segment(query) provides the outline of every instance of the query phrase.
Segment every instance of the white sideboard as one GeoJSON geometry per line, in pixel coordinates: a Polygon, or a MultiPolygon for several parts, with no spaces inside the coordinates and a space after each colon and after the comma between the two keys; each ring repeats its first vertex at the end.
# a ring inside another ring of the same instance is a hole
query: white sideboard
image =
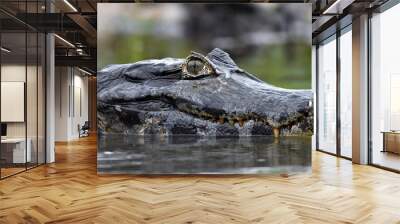
{"type": "Polygon", "coordinates": [[[25,143],[25,138],[7,138],[1,140],[1,144],[3,145],[7,145],[7,147],[12,147],[13,153],[12,158],[13,156],[13,163],[20,163],[31,162],[32,158],[31,148],[32,146],[32,142],[30,138],[29,137],[25,143]],[[25,145],[27,141],[27,145],[26,149],[27,149],[25,152],[25,145]]]}

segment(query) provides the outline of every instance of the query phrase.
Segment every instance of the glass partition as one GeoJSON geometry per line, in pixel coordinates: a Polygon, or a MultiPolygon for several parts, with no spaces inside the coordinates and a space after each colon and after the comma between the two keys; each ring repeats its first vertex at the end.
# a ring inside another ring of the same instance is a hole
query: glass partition
{"type": "Polygon", "coordinates": [[[352,37],[351,26],[348,26],[343,32],[340,37],[340,97],[340,155],[349,158],[353,157],[352,156],[352,37]]]}
{"type": "MultiPolygon", "coordinates": [[[[0,67],[0,88],[1,92],[0,103],[1,138],[0,151],[0,177],[1,179],[37,166],[37,165],[45,163],[45,60],[46,56],[45,47],[45,35],[39,31],[10,16],[0,12],[0,44],[1,48],[0,67]]],[[[24,12],[35,13],[40,11],[43,7],[39,7],[39,1],[29,2],[29,6],[26,5],[26,1],[19,1],[18,6],[19,13],[24,12]]],[[[0,6],[5,6],[5,2],[1,2],[0,6]]]]}
{"type": "Polygon", "coordinates": [[[1,172],[2,178],[25,170],[27,161],[29,162],[31,152],[26,150],[27,145],[26,138],[27,129],[26,122],[26,112],[25,108],[26,90],[26,79],[27,69],[26,62],[27,58],[26,45],[26,32],[11,32],[7,33],[3,32],[1,36],[2,55],[1,58],[1,111],[2,136],[1,143],[1,162],[2,160],[1,172]]]}
{"type": "MultiPolygon", "coordinates": [[[[30,157],[30,161],[26,164],[29,169],[38,165],[38,105],[38,96],[39,98],[38,89],[39,63],[39,34],[36,29],[31,28],[27,27],[27,93],[26,106],[27,114],[27,141],[28,145],[27,150],[31,150],[30,157]]],[[[42,10],[38,9],[41,7],[38,1],[27,1],[27,6],[25,11],[32,14],[34,13],[38,13],[42,10]]],[[[34,23],[38,23],[38,17],[33,17],[29,20],[34,23]]]]}
{"type": "Polygon", "coordinates": [[[324,151],[331,153],[336,153],[336,36],[333,36],[324,43],[320,44],[318,48],[318,111],[318,149],[324,151]]]}
{"type": "Polygon", "coordinates": [[[38,37],[37,33],[29,31],[27,34],[27,83],[26,105],[27,117],[27,149],[30,157],[27,164],[27,168],[33,167],[37,165],[37,156],[38,158],[37,149],[38,143],[37,139],[38,125],[38,112],[38,104],[37,100],[38,96],[37,80],[38,72],[38,67],[37,65],[38,61],[38,57],[37,55],[38,51],[37,47],[38,37]]]}
{"type": "Polygon", "coordinates": [[[400,33],[397,27],[400,20],[400,5],[397,5],[381,13],[374,15],[371,20],[372,57],[371,88],[371,109],[370,113],[371,125],[371,138],[372,142],[371,149],[371,162],[376,165],[396,170],[400,170],[400,101],[398,96],[400,95],[400,66],[398,54],[400,51],[400,33]]]}

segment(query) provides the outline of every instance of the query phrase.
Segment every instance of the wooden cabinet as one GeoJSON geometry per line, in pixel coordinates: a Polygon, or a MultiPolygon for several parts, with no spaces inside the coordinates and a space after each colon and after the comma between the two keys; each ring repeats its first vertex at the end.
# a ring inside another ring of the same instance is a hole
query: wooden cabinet
{"type": "Polygon", "coordinates": [[[382,132],[383,134],[383,152],[390,152],[398,154],[400,154],[400,132],[382,132]]]}

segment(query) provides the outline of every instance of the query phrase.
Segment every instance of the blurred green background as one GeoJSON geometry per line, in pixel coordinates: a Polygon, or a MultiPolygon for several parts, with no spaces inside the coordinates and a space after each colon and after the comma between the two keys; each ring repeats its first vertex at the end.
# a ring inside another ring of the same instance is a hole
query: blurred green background
{"type": "Polygon", "coordinates": [[[234,61],[243,69],[268,83],[279,87],[297,89],[311,89],[311,11],[308,4],[299,4],[295,7],[291,4],[276,4],[268,3],[223,5],[219,4],[111,4],[99,4],[99,14],[98,29],[99,33],[98,42],[98,70],[110,64],[131,63],[147,59],[155,59],[168,57],[185,58],[193,50],[205,55],[214,48],[218,47],[229,53],[234,61]]]}

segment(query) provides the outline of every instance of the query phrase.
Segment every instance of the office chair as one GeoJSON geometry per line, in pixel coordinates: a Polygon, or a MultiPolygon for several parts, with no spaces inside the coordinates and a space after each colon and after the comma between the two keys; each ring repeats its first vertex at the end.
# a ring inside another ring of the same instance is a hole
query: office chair
{"type": "Polygon", "coordinates": [[[90,128],[89,121],[85,121],[85,122],[82,126],[81,128],[79,124],[78,126],[79,132],[79,138],[84,137],[90,136],[89,135],[89,130],[90,128]]]}

